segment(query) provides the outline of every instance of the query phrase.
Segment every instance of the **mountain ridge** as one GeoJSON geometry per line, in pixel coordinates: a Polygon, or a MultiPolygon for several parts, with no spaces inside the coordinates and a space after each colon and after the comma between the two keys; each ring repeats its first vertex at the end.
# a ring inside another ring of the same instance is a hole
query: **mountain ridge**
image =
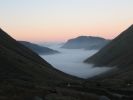
{"type": "MultiPolygon", "coordinates": [[[[129,28],[124,31],[117,37],[113,40],[107,45],[103,48],[97,53],[95,54],[91,57],[86,60],[84,61],[86,62],[90,62],[90,63],[92,62],[93,64],[93,59],[95,63],[96,62],[95,64],[98,65],[100,65],[100,63],[106,66],[107,65],[108,65],[111,59],[113,60],[118,58],[115,56],[119,56],[117,57],[124,55],[122,54],[127,53],[127,56],[131,54],[128,53],[132,53],[130,49],[133,49],[133,46],[129,44],[133,42],[133,26],[132,24],[129,28]],[[103,58],[102,57],[107,59],[105,60],[100,58],[103,58]],[[99,62],[100,60],[102,61],[98,64],[98,60],[99,62]],[[108,59],[108,64],[107,62],[108,59]],[[106,62],[107,64],[104,63],[106,62]]],[[[113,65],[113,63],[109,65],[114,66],[115,66],[115,60],[113,65]]]]}
{"type": "Polygon", "coordinates": [[[59,51],[51,49],[47,47],[42,46],[37,44],[25,41],[17,41],[19,42],[27,47],[37,53],[41,55],[47,55],[59,53],[59,51]]]}
{"type": "Polygon", "coordinates": [[[110,40],[103,39],[105,38],[90,36],[81,36],[71,39],[69,39],[62,47],[62,48],[69,49],[81,49],[92,50],[99,49],[106,45],[109,41],[110,40]]]}

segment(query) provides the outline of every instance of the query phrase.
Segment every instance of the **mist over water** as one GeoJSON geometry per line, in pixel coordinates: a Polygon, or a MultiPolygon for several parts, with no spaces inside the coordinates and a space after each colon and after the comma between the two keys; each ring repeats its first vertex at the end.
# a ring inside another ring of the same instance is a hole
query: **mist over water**
{"type": "Polygon", "coordinates": [[[92,50],[88,51],[90,50],[76,49],[64,49],[59,47],[62,45],[49,45],[50,48],[57,50],[62,53],[51,55],[41,55],[42,59],[43,58],[57,69],[62,71],[68,74],[82,78],[89,78],[96,75],[100,74],[106,71],[110,70],[110,68],[104,67],[93,67],[93,65],[91,64],[87,64],[82,62],[87,58],[91,56],[98,51],[96,50],[92,50]]]}

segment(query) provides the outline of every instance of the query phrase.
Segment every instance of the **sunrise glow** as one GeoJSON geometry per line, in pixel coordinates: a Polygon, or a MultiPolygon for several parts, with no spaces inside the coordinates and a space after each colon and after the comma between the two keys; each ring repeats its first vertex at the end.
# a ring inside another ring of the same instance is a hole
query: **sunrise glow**
{"type": "Polygon", "coordinates": [[[1,9],[0,10],[1,14],[0,19],[0,27],[3,29],[16,39],[19,40],[34,41],[34,42],[65,41],[70,38],[76,37],[81,35],[94,36],[100,36],[106,38],[111,39],[115,37],[122,31],[128,27],[132,24],[133,24],[133,12],[132,14],[133,6],[133,0],[3,0],[0,4],[1,9]]]}

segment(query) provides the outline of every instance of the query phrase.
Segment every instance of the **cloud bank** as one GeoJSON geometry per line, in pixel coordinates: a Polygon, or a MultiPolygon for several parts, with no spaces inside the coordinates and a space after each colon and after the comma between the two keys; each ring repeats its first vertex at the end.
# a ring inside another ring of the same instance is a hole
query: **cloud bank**
{"type": "Polygon", "coordinates": [[[87,50],[79,49],[74,49],[68,50],[70,49],[64,49],[60,48],[60,45],[51,45],[51,46],[49,45],[51,48],[57,50],[61,52],[60,54],[48,55],[41,55],[41,57],[45,59],[47,61],[57,69],[62,71],[68,74],[82,78],[89,78],[102,73],[111,69],[107,67],[94,67],[92,66],[94,65],[90,64],[83,63],[84,60],[98,51],[94,50],[89,50],[91,51],[87,50]]]}

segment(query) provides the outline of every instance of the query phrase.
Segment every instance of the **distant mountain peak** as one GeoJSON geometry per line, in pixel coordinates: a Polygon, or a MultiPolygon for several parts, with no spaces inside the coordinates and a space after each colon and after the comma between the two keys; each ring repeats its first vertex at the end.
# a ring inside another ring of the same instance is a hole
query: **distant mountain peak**
{"type": "Polygon", "coordinates": [[[86,39],[91,38],[97,38],[104,39],[104,38],[96,36],[79,36],[75,38],[88,38],[86,39]]]}
{"type": "Polygon", "coordinates": [[[101,48],[106,45],[109,41],[109,40],[104,39],[104,38],[92,36],[78,36],[78,37],[71,39],[68,40],[62,47],[62,48],[71,49],[82,49],[91,50],[95,49],[96,50],[101,48]]]}

